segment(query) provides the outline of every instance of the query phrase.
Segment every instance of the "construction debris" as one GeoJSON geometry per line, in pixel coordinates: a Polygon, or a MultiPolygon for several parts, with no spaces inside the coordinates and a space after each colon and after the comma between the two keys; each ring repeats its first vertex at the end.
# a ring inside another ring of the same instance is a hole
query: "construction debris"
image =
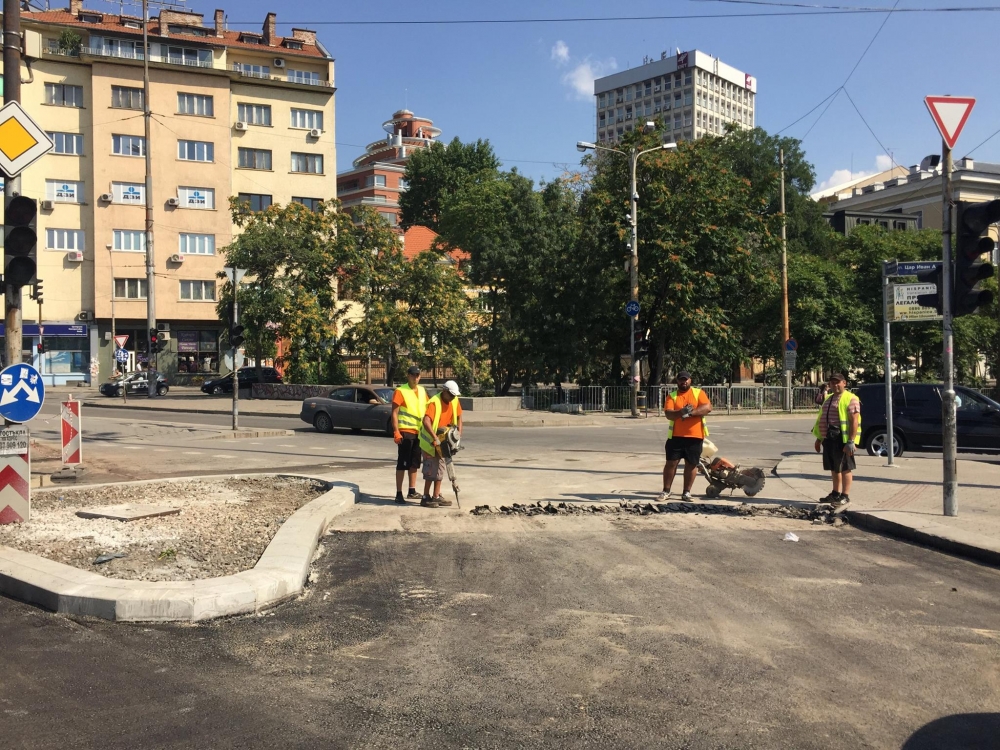
{"type": "Polygon", "coordinates": [[[819,524],[842,521],[842,517],[834,514],[832,506],[825,504],[808,507],[793,505],[755,505],[744,503],[739,505],[693,502],[641,503],[623,501],[618,504],[570,503],[563,502],[557,503],[539,501],[532,504],[515,503],[494,508],[488,505],[477,506],[469,512],[477,516],[490,514],[535,516],[546,515],[580,516],[585,515],[636,515],[643,516],[667,513],[713,514],[758,517],[778,517],[804,520],[819,524]]]}

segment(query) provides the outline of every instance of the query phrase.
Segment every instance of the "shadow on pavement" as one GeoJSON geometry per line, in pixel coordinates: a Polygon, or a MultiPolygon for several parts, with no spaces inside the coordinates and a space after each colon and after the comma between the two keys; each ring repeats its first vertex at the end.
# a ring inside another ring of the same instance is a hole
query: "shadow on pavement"
{"type": "Polygon", "coordinates": [[[952,715],[937,719],[922,727],[909,737],[900,750],[978,750],[990,747],[996,747],[1000,736],[1000,713],[971,713],[952,715]]]}

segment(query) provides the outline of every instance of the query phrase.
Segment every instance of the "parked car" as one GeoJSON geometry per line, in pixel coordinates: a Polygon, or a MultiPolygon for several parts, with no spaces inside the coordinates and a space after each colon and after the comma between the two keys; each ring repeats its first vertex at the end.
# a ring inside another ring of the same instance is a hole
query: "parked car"
{"type": "MultiPolygon", "coordinates": [[[[903,451],[939,451],[942,447],[942,385],[930,383],[902,383],[893,386],[893,429],[895,436],[894,456],[902,455],[903,451]]],[[[956,391],[958,450],[968,452],[1000,452],[1000,404],[968,388],[957,386],[956,391]]],[[[862,441],[869,455],[886,455],[889,444],[886,421],[885,384],[866,384],[854,389],[862,404],[862,441]]]]}
{"type": "MultiPolygon", "coordinates": [[[[274,367],[262,367],[262,373],[263,377],[262,381],[258,381],[256,367],[249,366],[238,369],[239,387],[243,389],[250,388],[253,383],[261,382],[266,383],[282,383],[282,376],[274,367]]],[[[232,373],[205,381],[201,387],[202,392],[210,394],[232,393],[233,383],[232,373]]]]}
{"type": "MultiPolygon", "coordinates": [[[[138,371],[123,377],[113,378],[99,386],[99,392],[106,396],[121,397],[126,393],[131,394],[148,394],[148,378],[146,372],[138,371]]],[[[157,395],[161,396],[166,394],[170,388],[164,376],[157,374],[157,395]]]]}
{"type": "Polygon", "coordinates": [[[330,433],[335,428],[348,428],[357,432],[364,430],[377,430],[391,436],[393,432],[391,420],[391,402],[394,389],[386,387],[360,386],[344,386],[333,388],[327,397],[310,397],[303,401],[300,419],[314,426],[319,432],[330,433]]]}

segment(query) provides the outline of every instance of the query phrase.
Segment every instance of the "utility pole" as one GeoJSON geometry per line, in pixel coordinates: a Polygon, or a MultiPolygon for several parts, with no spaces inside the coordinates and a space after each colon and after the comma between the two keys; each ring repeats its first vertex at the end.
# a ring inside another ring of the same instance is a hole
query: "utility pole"
{"type": "MultiPolygon", "coordinates": [[[[20,71],[21,61],[20,0],[3,0],[3,67],[4,103],[20,102],[21,75],[20,71]]],[[[5,366],[22,362],[22,289],[4,280],[5,304],[5,366]]],[[[5,206],[9,205],[11,200],[21,194],[21,176],[6,177],[4,189],[5,206]]]]}
{"type": "MultiPolygon", "coordinates": [[[[232,374],[233,380],[232,419],[232,430],[238,430],[239,418],[239,367],[237,363],[237,347],[233,346],[232,350],[233,364],[233,370],[232,374]]],[[[238,283],[234,283],[233,288],[233,309],[232,322],[233,328],[230,330],[235,330],[239,323],[238,292],[238,283]]]]}
{"type": "MultiPolygon", "coordinates": [[[[637,173],[638,151],[636,147],[632,147],[629,152],[630,168],[630,203],[631,245],[630,268],[630,299],[638,301],[639,297],[638,252],[637,211],[638,198],[637,189],[637,173]]],[[[638,393],[641,369],[640,364],[635,355],[635,330],[636,316],[630,316],[631,350],[631,374],[630,407],[632,417],[638,417],[638,393]]]]}
{"type": "MultiPolygon", "coordinates": [[[[142,1],[143,22],[143,94],[145,173],[145,258],[147,289],[147,329],[154,332],[157,328],[155,306],[155,266],[153,224],[151,131],[149,56],[148,34],[149,20],[148,0],[142,1]]],[[[146,392],[149,398],[155,398],[157,378],[156,354],[147,334],[147,347],[149,358],[147,365],[149,387],[146,392]]]]}
{"type": "Polygon", "coordinates": [[[956,394],[954,385],[953,330],[953,277],[952,254],[953,215],[952,172],[953,167],[951,150],[946,141],[942,140],[942,181],[943,192],[942,217],[943,235],[942,280],[943,354],[942,360],[943,378],[942,409],[943,435],[943,510],[945,516],[957,516],[957,434],[956,394]]]}
{"type": "MultiPolygon", "coordinates": [[[[780,209],[782,221],[781,229],[782,251],[782,333],[782,352],[786,343],[790,338],[790,331],[788,289],[787,254],[787,239],[786,232],[787,222],[785,200],[785,171],[783,149],[779,149],[779,156],[781,177],[780,188],[780,209]]],[[[786,408],[790,413],[792,410],[792,370],[785,369],[786,408]]]]}

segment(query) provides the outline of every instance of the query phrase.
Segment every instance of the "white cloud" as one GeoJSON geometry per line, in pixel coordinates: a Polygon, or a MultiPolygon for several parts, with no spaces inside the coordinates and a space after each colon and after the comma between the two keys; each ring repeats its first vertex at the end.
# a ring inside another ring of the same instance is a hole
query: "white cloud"
{"type": "Polygon", "coordinates": [[[892,159],[886,154],[879,154],[876,158],[876,169],[879,171],[889,170],[893,166],[892,159]]]}
{"type": "Polygon", "coordinates": [[[887,170],[891,169],[893,165],[889,156],[885,154],[878,154],[875,159],[875,168],[866,170],[862,169],[853,171],[849,169],[837,169],[830,176],[816,187],[815,192],[821,192],[828,189],[851,181],[865,178],[887,170]]]}
{"type": "Polygon", "coordinates": [[[577,98],[587,100],[592,99],[594,95],[593,83],[596,78],[602,77],[617,70],[617,63],[613,57],[603,61],[599,60],[593,60],[589,56],[561,77],[562,83],[568,86],[577,98]]]}
{"type": "Polygon", "coordinates": [[[552,48],[551,51],[551,59],[555,61],[559,65],[563,65],[569,62],[570,57],[568,45],[562,40],[558,40],[552,48]]]}

